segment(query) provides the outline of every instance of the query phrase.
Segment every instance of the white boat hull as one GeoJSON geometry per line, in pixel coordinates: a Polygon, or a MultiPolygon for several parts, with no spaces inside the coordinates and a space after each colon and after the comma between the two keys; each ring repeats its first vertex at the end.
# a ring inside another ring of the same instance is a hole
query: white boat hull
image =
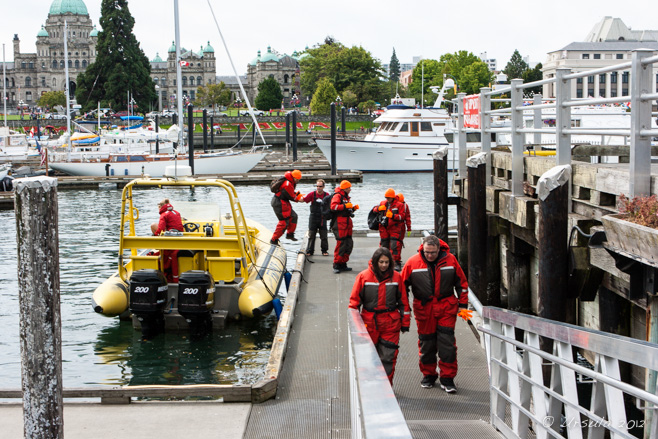
{"type": "MultiPolygon", "coordinates": [[[[188,165],[188,158],[185,156],[176,160],[143,161],[123,162],[118,161],[104,162],[49,162],[49,168],[74,176],[106,176],[107,171],[112,176],[138,176],[144,174],[154,177],[162,177],[167,167],[176,163],[182,166],[188,165]],[[108,164],[110,169],[105,171],[108,164]]],[[[207,174],[217,175],[243,173],[250,171],[268,153],[260,152],[229,155],[206,156],[202,155],[194,158],[194,173],[198,175],[207,174]]]]}
{"type": "MultiPolygon", "coordinates": [[[[336,139],[336,169],[341,170],[359,170],[365,172],[408,172],[433,171],[433,154],[440,146],[448,146],[448,164],[449,170],[453,169],[454,148],[449,143],[428,143],[424,144],[397,142],[372,142],[374,141],[336,139]]],[[[331,144],[329,139],[315,139],[318,146],[327,159],[331,162],[331,144]]]]}

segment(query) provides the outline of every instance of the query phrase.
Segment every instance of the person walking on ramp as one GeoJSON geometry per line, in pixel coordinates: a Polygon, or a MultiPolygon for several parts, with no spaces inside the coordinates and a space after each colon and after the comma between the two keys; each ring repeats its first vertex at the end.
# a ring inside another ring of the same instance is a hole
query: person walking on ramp
{"type": "Polygon", "coordinates": [[[316,190],[309,193],[302,199],[305,203],[311,203],[310,207],[309,224],[309,239],[306,254],[310,256],[314,255],[316,233],[320,233],[321,251],[323,256],[328,256],[327,219],[323,210],[323,206],[330,205],[330,200],[325,200],[325,198],[330,198],[332,195],[324,191],[325,183],[324,179],[318,179],[316,183],[316,190]]]}
{"type": "Polygon", "coordinates": [[[356,278],[351,294],[349,308],[361,309],[361,316],[379,356],[389,380],[392,386],[399,346],[400,332],[408,332],[410,324],[410,310],[407,294],[404,288],[400,274],[393,270],[392,257],[388,249],[380,247],[374,253],[369,263],[369,268],[359,273],[356,278]]]}
{"type": "Polygon", "coordinates": [[[287,231],[286,238],[293,241],[297,241],[294,235],[297,225],[298,216],[291,206],[291,201],[299,202],[302,198],[301,194],[295,191],[297,182],[302,178],[302,173],[298,170],[288,171],[283,176],[272,182],[271,189],[274,194],[271,201],[271,205],[279,221],[278,222],[270,242],[275,245],[279,245],[279,240],[285,231],[287,231]]]}
{"type": "Polygon", "coordinates": [[[413,294],[413,312],[417,323],[419,342],[419,366],[423,376],[420,387],[432,389],[437,379],[437,353],[439,358],[438,365],[440,373],[440,386],[448,393],[456,393],[454,379],[457,373],[457,350],[454,330],[457,316],[469,321],[471,312],[467,310],[468,304],[468,285],[467,280],[455,256],[450,253],[449,246],[437,237],[431,235],[424,238],[417,254],[408,259],[402,271],[401,276],[406,288],[410,288],[413,294]]]}
{"type": "Polygon", "coordinates": [[[350,200],[349,194],[351,190],[351,183],[344,179],[336,189],[331,201],[331,209],[333,216],[331,228],[337,242],[334,253],[333,269],[334,273],[339,273],[342,271],[350,271],[353,269],[347,265],[353,246],[352,234],[353,224],[351,219],[354,215],[354,211],[358,209],[359,205],[353,205],[350,200]]]}
{"type": "Polygon", "coordinates": [[[395,265],[395,270],[401,271],[401,256],[402,242],[405,224],[405,213],[404,206],[397,200],[395,190],[390,187],[385,193],[385,200],[381,201],[379,205],[374,207],[372,211],[377,211],[384,215],[379,225],[380,241],[380,246],[390,249],[395,265]]]}

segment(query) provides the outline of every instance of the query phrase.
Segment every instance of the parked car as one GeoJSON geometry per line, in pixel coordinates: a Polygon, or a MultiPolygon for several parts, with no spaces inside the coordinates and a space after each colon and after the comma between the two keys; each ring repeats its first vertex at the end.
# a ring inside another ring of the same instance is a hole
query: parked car
{"type": "Polygon", "coordinates": [[[162,116],[165,117],[172,117],[177,114],[175,111],[169,110],[163,110],[162,112],[162,116]]]}
{"type": "Polygon", "coordinates": [[[308,114],[296,109],[292,110],[290,110],[286,112],[286,115],[294,113],[297,113],[298,116],[305,116],[308,114]]]}
{"type": "Polygon", "coordinates": [[[116,113],[112,116],[115,118],[119,118],[125,116],[129,116],[129,112],[127,111],[121,111],[116,113]]]}
{"type": "MultiPolygon", "coordinates": [[[[264,116],[265,112],[263,110],[253,109],[254,114],[257,116],[264,116]]],[[[245,110],[240,113],[241,116],[249,116],[250,114],[249,110],[245,110]]]]}
{"type": "Polygon", "coordinates": [[[44,119],[58,120],[62,120],[66,119],[66,115],[64,114],[51,113],[47,113],[45,114],[44,115],[44,119]]]}
{"type": "Polygon", "coordinates": [[[160,115],[160,113],[156,111],[153,111],[148,113],[144,116],[147,118],[155,118],[155,117],[160,115]]]}
{"type": "Polygon", "coordinates": [[[214,115],[214,116],[223,117],[228,117],[228,114],[226,113],[220,112],[215,114],[214,115]]]}

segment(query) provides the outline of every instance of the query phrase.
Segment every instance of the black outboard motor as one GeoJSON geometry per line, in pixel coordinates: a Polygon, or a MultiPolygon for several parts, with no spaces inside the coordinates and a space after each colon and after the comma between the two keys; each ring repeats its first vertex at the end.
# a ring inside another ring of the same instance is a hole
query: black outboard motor
{"type": "Polygon", "coordinates": [[[190,328],[191,338],[196,339],[201,338],[212,331],[212,319],[211,314],[214,303],[214,298],[215,286],[213,278],[208,272],[200,270],[190,270],[181,274],[179,279],[178,296],[178,311],[186,320],[190,328]]]}
{"type": "Polygon", "coordinates": [[[150,339],[164,331],[164,311],[167,301],[168,283],[165,276],[161,271],[152,269],[143,269],[132,273],[129,281],[130,291],[130,311],[135,315],[140,322],[142,330],[143,339],[150,339]]]}

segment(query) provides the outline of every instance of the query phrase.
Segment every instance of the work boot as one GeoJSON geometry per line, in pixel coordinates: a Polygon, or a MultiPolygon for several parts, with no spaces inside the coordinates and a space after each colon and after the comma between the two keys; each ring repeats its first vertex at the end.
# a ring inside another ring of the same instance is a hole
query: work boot
{"type": "Polygon", "coordinates": [[[299,239],[295,238],[294,233],[287,233],[286,235],[286,239],[293,241],[299,241],[297,240],[299,239]]]}
{"type": "Polygon", "coordinates": [[[270,241],[271,244],[276,245],[280,245],[279,240],[280,239],[276,239],[272,238],[270,241]]]}
{"type": "Polygon", "coordinates": [[[340,265],[340,270],[345,272],[352,271],[352,268],[347,266],[346,263],[340,265]]]}
{"type": "Polygon", "coordinates": [[[433,387],[438,377],[439,376],[433,375],[425,375],[421,381],[421,387],[424,388],[428,388],[428,389],[433,387]]]}
{"type": "Polygon", "coordinates": [[[341,269],[340,271],[340,266],[338,264],[334,264],[333,267],[333,272],[336,274],[340,273],[341,269]]]}
{"type": "Polygon", "coordinates": [[[448,393],[456,393],[456,386],[455,386],[453,378],[445,378],[441,377],[440,380],[440,384],[442,389],[446,391],[448,393]]]}

